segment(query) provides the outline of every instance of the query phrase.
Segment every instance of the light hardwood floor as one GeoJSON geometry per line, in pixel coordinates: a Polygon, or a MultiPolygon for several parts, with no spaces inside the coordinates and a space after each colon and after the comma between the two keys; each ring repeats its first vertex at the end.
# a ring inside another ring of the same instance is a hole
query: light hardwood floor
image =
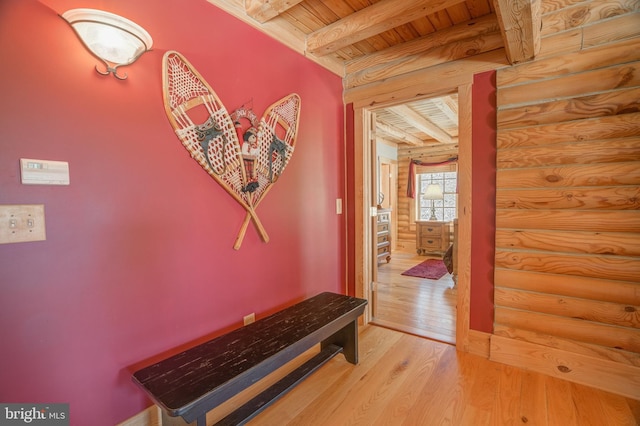
{"type": "MultiPolygon", "coordinates": [[[[474,426],[494,425],[593,426],[632,426],[640,423],[640,401],[630,399],[566,381],[487,360],[476,355],[458,352],[454,346],[369,324],[359,330],[359,365],[349,364],[342,355],[338,355],[270,407],[249,422],[249,426],[342,426],[350,425],[429,426],[433,425],[474,426]]],[[[317,352],[316,348],[296,359],[276,374],[270,376],[208,414],[206,424],[213,424],[244,401],[317,352]]],[[[159,410],[154,407],[125,422],[121,426],[160,425],[159,410]]]]}
{"type": "Polygon", "coordinates": [[[640,418],[640,402],[555,378],[493,362],[478,356],[459,352],[453,346],[371,325],[362,329],[360,336],[360,363],[354,367],[339,355],[302,383],[282,399],[259,415],[248,424],[257,426],[266,425],[404,425],[411,426],[426,425],[556,425],[560,426],[583,425],[637,425],[640,418]]]}
{"type": "Polygon", "coordinates": [[[421,256],[413,253],[394,251],[390,263],[383,263],[378,266],[377,289],[377,302],[372,323],[397,330],[449,343],[455,344],[456,312],[456,293],[452,276],[447,274],[437,281],[433,280],[404,276],[401,273],[429,258],[442,258],[434,256],[421,256]]]}

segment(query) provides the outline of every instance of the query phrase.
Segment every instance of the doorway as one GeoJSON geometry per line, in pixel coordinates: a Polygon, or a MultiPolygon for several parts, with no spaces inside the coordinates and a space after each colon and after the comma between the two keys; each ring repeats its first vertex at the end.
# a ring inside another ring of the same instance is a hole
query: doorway
{"type": "Polygon", "coordinates": [[[458,104],[457,93],[450,93],[431,98],[427,98],[373,110],[372,141],[372,168],[376,190],[373,195],[378,197],[378,218],[375,225],[377,257],[374,262],[373,280],[377,298],[372,298],[372,322],[379,325],[453,344],[455,343],[456,307],[456,290],[452,275],[445,271],[442,256],[453,242],[452,223],[455,216],[456,197],[455,190],[455,163],[432,170],[421,166],[412,169],[410,174],[408,164],[412,161],[430,163],[451,159],[458,155],[458,104]],[[440,218],[438,224],[448,235],[442,235],[440,252],[427,253],[416,249],[416,224],[421,220],[427,220],[428,201],[422,200],[421,195],[425,189],[421,179],[417,179],[411,184],[406,181],[417,172],[444,171],[445,167],[454,183],[443,189],[449,190],[445,200],[439,201],[439,212],[443,212],[447,204],[447,215],[440,218]],[[441,277],[421,277],[402,275],[408,270],[417,265],[435,264],[445,272],[441,277]],[[407,193],[408,186],[418,192],[416,197],[410,198],[407,193]],[[402,179],[397,179],[400,172],[402,179]]]}
{"type": "MultiPolygon", "coordinates": [[[[375,137],[375,111],[385,106],[384,102],[370,102],[354,105],[354,156],[362,161],[355,162],[355,185],[366,190],[356,193],[356,220],[354,225],[356,253],[355,264],[355,295],[371,301],[364,318],[365,322],[372,321],[375,315],[376,284],[375,280],[378,270],[375,258],[375,233],[377,194],[377,171],[371,158],[375,158],[376,147],[373,141],[375,137]]],[[[469,291],[471,250],[470,246],[471,224],[471,172],[471,84],[465,84],[457,87],[459,106],[459,123],[458,148],[460,159],[458,164],[459,176],[458,191],[459,229],[458,262],[459,260],[457,290],[455,295],[456,311],[455,341],[458,346],[465,347],[469,340],[469,291]]],[[[433,97],[452,91],[433,93],[433,97]]]]}

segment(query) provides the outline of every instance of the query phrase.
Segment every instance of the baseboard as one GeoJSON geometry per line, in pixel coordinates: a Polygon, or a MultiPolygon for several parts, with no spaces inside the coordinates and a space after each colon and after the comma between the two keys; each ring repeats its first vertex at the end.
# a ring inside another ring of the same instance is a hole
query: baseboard
{"type": "Polygon", "coordinates": [[[491,360],[588,386],[628,397],[634,399],[640,399],[640,367],[602,359],[536,344],[494,335],[491,339],[490,350],[491,360]]]}
{"type": "Polygon", "coordinates": [[[484,358],[489,358],[490,354],[490,348],[491,334],[474,330],[469,330],[467,336],[467,340],[462,345],[458,345],[458,350],[480,356],[484,358]]]}

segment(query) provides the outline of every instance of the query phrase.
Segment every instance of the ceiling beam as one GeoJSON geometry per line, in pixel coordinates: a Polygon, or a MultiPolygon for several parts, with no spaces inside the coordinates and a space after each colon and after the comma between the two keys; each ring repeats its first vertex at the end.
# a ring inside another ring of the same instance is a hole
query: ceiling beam
{"type": "Polygon", "coordinates": [[[261,23],[264,23],[277,16],[301,2],[304,0],[245,0],[245,8],[247,15],[261,23]]]}
{"type": "Polygon", "coordinates": [[[511,64],[530,61],[539,53],[541,44],[541,11],[540,4],[541,0],[493,0],[493,2],[501,29],[502,35],[504,41],[507,58],[511,64]]]}
{"type": "Polygon", "coordinates": [[[423,132],[440,142],[446,144],[454,143],[453,139],[449,134],[433,123],[425,118],[409,107],[405,105],[399,105],[397,106],[389,107],[388,109],[403,118],[404,120],[423,132]]]}
{"type": "Polygon", "coordinates": [[[307,52],[316,55],[323,56],[357,42],[434,13],[462,2],[465,0],[382,0],[374,4],[358,11],[330,25],[311,33],[307,37],[307,52]]]}
{"type": "Polygon", "coordinates": [[[422,53],[438,47],[483,35],[495,33],[500,33],[500,27],[495,14],[491,14],[483,17],[440,30],[406,42],[397,44],[388,48],[364,55],[346,62],[346,73],[348,74],[360,71],[379,64],[388,63],[422,53]]]}
{"type": "Polygon", "coordinates": [[[376,128],[381,132],[388,135],[401,140],[406,143],[411,145],[420,146],[423,144],[423,141],[407,132],[389,124],[382,122],[378,119],[376,122],[376,128]]]}
{"type": "MultiPolygon", "coordinates": [[[[345,89],[350,89],[358,86],[367,85],[379,81],[388,80],[389,78],[416,71],[427,69],[441,64],[450,63],[471,57],[476,58],[479,54],[503,48],[503,39],[499,31],[484,34],[438,46],[420,53],[391,61],[378,63],[360,71],[347,73],[343,81],[345,89]]],[[[504,52],[500,53],[504,56],[504,52]]]]}

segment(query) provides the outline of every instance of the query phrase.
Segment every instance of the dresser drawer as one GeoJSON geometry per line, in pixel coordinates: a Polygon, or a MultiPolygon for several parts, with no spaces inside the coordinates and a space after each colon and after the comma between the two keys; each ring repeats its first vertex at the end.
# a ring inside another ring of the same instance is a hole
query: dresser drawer
{"type": "Polygon", "coordinates": [[[426,235],[437,237],[441,235],[442,233],[442,226],[421,225],[422,229],[421,230],[421,234],[424,236],[428,236],[426,235]]]}
{"type": "Polygon", "coordinates": [[[440,237],[436,238],[425,237],[420,239],[418,243],[420,247],[429,250],[440,250],[441,248],[441,241],[440,237]]]}
{"type": "Polygon", "coordinates": [[[379,213],[377,217],[377,222],[380,223],[384,223],[382,222],[389,223],[390,221],[390,214],[388,213],[379,213]]]}
{"type": "Polygon", "coordinates": [[[378,246],[377,252],[379,256],[382,255],[386,255],[390,253],[388,245],[382,247],[380,246],[378,246]]]}

